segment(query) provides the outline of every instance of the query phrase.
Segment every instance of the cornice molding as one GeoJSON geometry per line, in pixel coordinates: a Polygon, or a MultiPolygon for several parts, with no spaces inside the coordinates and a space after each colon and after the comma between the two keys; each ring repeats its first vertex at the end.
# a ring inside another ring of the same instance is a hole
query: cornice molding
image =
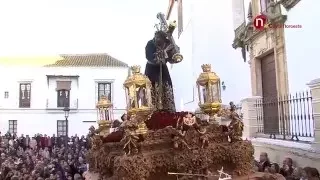
{"type": "Polygon", "coordinates": [[[297,5],[301,0],[280,0],[280,4],[282,4],[288,12],[290,10],[297,5]]]}
{"type": "MultiPolygon", "coordinates": [[[[233,42],[232,47],[236,49],[238,48],[242,48],[247,45],[250,45],[254,40],[262,35],[262,34],[272,30],[274,29],[269,29],[267,28],[263,30],[255,30],[251,22],[244,26],[245,27],[240,26],[240,27],[236,29],[235,33],[235,37],[233,42]]],[[[284,24],[287,19],[287,15],[280,15],[282,14],[274,15],[269,15],[271,14],[267,15],[269,20],[269,23],[280,24],[284,24]]]]}

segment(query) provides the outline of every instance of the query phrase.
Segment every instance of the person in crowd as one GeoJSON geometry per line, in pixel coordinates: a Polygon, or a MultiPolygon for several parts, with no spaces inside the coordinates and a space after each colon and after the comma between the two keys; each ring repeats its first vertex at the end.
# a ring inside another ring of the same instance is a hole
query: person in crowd
{"type": "Polygon", "coordinates": [[[128,118],[126,113],[124,113],[121,117],[122,122],[126,121],[127,119],[128,118]]]}
{"type": "Polygon", "coordinates": [[[320,180],[319,172],[316,168],[310,167],[307,167],[303,168],[302,174],[302,178],[300,179],[307,180],[320,180]]]}
{"type": "Polygon", "coordinates": [[[46,135],[36,134],[36,136],[31,138],[27,135],[21,135],[18,139],[16,135],[12,135],[7,133],[5,138],[1,136],[2,140],[9,139],[10,143],[6,144],[1,142],[0,153],[0,180],[14,180],[12,179],[22,180],[82,180],[82,174],[87,171],[87,164],[85,158],[88,150],[86,145],[87,139],[84,135],[80,139],[76,134],[72,143],[63,142],[69,139],[54,136],[50,137],[46,135]]]}
{"type": "Polygon", "coordinates": [[[303,167],[305,168],[299,167],[294,167],[293,164],[293,160],[290,158],[285,158],[283,162],[283,167],[282,165],[281,169],[277,163],[270,163],[270,162],[266,153],[261,153],[260,156],[260,162],[256,161],[255,162],[254,171],[265,172],[274,176],[278,179],[295,180],[320,180],[320,177],[318,169],[313,167],[303,167]],[[263,167],[263,166],[267,160],[270,164],[270,166],[264,166],[264,171],[262,171],[263,167]]]}
{"type": "Polygon", "coordinates": [[[296,169],[295,167],[291,176],[287,177],[288,180],[298,180],[302,179],[303,175],[303,168],[299,167],[296,167],[296,169]]]}
{"type": "Polygon", "coordinates": [[[37,142],[35,137],[32,137],[32,138],[30,142],[30,147],[33,151],[34,150],[37,148],[37,142]]]}
{"type": "Polygon", "coordinates": [[[271,169],[273,173],[280,173],[280,168],[279,164],[275,163],[272,163],[271,165],[271,169]]]}
{"type": "Polygon", "coordinates": [[[320,180],[320,174],[318,170],[319,169],[313,168],[311,168],[311,172],[310,175],[311,175],[310,179],[315,180],[320,180]]]}
{"type": "Polygon", "coordinates": [[[265,171],[267,167],[271,167],[271,164],[269,160],[268,155],[266,152],[262,152],[260,155],[260,157],[259,162],[256,162],[256,165],[259,172],[265,172],[265,171]]]}
{"type": "Polygon", "coordinates": [[[287,159],[286,157],[283,161],[283,165],[281,169],[280,170],[280,174],[282,174],[285,178],[286,176],[286,178],[291,176],[293,172],[294,168],[293,165],[293,161],[292,159],[287,157],[287,159]]]}
{"type": "Polygon", "coordinates": [[[118,131],[121,125],[121,122],[119,120],[115,120],[114,122],[113,120],[112,127],[112,132],[118,131]]]}
{"type": "Polygon", "coordinates": [[[270,167],[265,167],[265,171],[266,173],[270,173],[274,178],[275,176],[275,178],[280,180],[281,179],[285,180],[286,179],[283,175],[279,174],[280,168],[280,166],[276,163],[272,163],[270,167]]]}

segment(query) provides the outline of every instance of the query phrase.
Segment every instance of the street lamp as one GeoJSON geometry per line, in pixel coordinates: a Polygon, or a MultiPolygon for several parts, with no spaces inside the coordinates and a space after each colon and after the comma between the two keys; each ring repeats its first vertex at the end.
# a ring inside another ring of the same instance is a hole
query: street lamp
{"type": "Polygon", "coordinates": [[[70,109],[68,106],[65,106],[63,110],[65,114],[66,128],[66,133],[67,139],[69,137],[68,134],[68,120],[70,109]]]}

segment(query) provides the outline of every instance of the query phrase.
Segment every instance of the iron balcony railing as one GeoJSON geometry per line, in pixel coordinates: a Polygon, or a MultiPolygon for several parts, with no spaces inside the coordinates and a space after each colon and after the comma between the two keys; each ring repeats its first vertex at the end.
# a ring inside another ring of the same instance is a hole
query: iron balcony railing
{"type": "Polygon", "coordinates": [[[304,92],[299,92],[299,93],[283,95],[275,98],[263,98],[256,101],[255,106],[257,117],[258,133],[262,133],[270,135],[271,138],[276,138],[277,135],[281,135],[282,138],[285,139],[289,136],[293,140],[299,140],[300,137],[314,137],[314,121],[312,109],[312,97],[310,91],[306,91],[304,92]]]}

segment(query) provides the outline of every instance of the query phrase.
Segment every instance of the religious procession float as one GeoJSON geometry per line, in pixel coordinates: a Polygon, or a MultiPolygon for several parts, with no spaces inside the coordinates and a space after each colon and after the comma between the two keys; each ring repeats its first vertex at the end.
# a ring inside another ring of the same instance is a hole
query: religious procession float
{"type": "Polygon", "coordinates": [[[88,155],[90,171],[99,174],[100,179],[121,180],[148,180],[199,179],[240,179],[244,176],[246,180],[252,172],[254,159],[253,160],[254,148],[250,142],[242,139],[243,123],[240,116],[235,112],[235,106],[231,102],[229,108],[222,108],[219,77],[212,70],[210,64],[205,64],[201,67],[203,71],[199,76],[197,80],[199,99],[199,106],[203,114],[207,114],[211,118],[207,119],[198,118],[193,112],[176,112],[172,106],[173,98],[172,85],[166,62],[173,63],[178,63],[182,61],[183,57],[173,39],[172,35],[174,24],[167,25],[163,15],[159,12],[160,27],[156,33],[155,38],[149,41],[146,50],[147,62],[145,75],[140,72],[140,66],[131,66],[131,74],[124,83],[127,103],[127,116],[122,123],[119,130],[110,133],[110,129],[114,120],[112,120],[112,105],[106,97],[102,97],[97,106],[99,114],[98,129],[91,129],[92,147],[88,155]],[[229,126],[220,125],[216,119],[220,116],[230,118],[229,126]]]}

